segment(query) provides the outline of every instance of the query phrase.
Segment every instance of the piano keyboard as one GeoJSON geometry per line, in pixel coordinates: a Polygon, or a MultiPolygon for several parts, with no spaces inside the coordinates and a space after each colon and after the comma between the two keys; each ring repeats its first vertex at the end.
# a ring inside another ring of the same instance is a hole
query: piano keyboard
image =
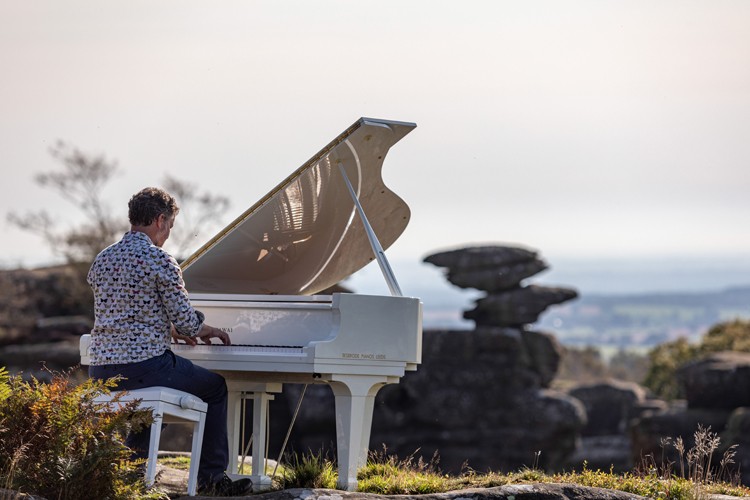
{"type": "Polygon", "coordinates": [[[199,344],[195,346],[189,346],[185,344],[171,344],[172,351],[179,351],[196,350],[199,352],[222,352],[226,353],[229,351],[233,353],[256,353],[277,354],[281,353],[298,354],[303,353],[303,346],[289,346],[267,345],[239,344],[234,344],[226,346],[222,344],[199,344]]]}

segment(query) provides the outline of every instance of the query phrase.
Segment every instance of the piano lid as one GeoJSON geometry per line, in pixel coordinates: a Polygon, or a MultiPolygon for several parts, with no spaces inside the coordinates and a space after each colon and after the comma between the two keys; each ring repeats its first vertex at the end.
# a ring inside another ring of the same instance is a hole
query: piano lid
{"type": "Polygon", "coordinates": [[[410,211],[406,203],[384,185],[381,175],[382,163],[389,149],[417,125],[411,123],[361,118],[309,160],[263,198],[226,227],[182,263],[183,273],[187,288],[191,293],[294,294],[310,295],[330,287],[363,267],[375,258],[366,233],[340,171],[339,164],[343,166],[368,219],[385,250],[402,234],[410,219],[410,211]]]}

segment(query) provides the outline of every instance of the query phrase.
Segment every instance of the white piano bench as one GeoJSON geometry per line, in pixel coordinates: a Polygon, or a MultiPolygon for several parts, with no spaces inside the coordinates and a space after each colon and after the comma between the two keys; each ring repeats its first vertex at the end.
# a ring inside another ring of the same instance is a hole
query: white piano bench
{"type": "Polygon", "coordinates": [[[147,461],[146,480],[148,485],[152,485],[155,481],[158,447],[163,423],[180,423],[193,425],[193,435],[187,492],[189,496],[195,496],[196,492],[198,470],[207,408],[207,404],[197,397],[188,393],[167,387],[158,386],[121,392],[115,391],[108,395],[102,395],[96,398],[96,402],[118,405],[113,399],[119,395],[119,402],[128,402],[134,400],[141,400],[138,408],[153,411],[154,419],[151,429],[149,449],[147,461]]]}

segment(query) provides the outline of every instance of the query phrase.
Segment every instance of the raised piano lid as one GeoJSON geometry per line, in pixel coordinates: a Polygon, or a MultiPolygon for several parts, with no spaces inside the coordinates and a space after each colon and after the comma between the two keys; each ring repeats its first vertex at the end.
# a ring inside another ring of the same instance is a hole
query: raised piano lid
{"type": "Polygon", "coordinates": [[[330,287],[363,267],[375,258],[362,222],[357,214],[350,194],[344,182],[338,164],[343,166],[369,221],[383,248],[387,248],[405,231],[411,213],[405,202],[384,185],[381,174],[382,163],[390,148],[417,125],[411,123],[365,118],[361,118],[293,173],[263,198],[226,227],[182,263],[183,273],[187,288],[191,293],[224,293],[310,295],[330,287]]]}

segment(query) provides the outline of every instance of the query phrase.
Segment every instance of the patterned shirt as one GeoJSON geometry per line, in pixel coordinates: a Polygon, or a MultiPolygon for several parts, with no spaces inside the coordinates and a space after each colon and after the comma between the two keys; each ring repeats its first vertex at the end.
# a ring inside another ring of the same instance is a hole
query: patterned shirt
{"type": "Polygon", "coordinates": [[[122,364],[139,362],[162,354],[169,348],[171,339],[170,329],[171,323],[182,335],[195,336],[203,325],[204,315],[191,306],[179,266],[174,258],[153,243],[144,232],[130,231],[123,236],[122,240],[103,250],[96,258],[88,274],[88,281],[94,291],[95,322],[91,335],[90,353],[92,365],[122,364]]]}

